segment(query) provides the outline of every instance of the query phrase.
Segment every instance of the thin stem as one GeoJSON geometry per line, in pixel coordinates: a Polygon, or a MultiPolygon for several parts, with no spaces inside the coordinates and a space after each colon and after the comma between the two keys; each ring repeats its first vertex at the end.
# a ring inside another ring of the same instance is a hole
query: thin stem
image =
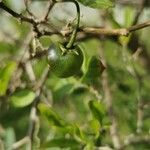
{"type": "Polygon", "coordinates": [[[74,29],[69,41],[66,47],[67,49],[68,47],[68,49],[72,47],[75,41],[77,33],[78,27],[79,29],[80,17],[80,8],[78,2],[73,0],[67,0],[64,2],[72,2],[76,5],[77,13],[77,23],[75,29],[74,29]]]}
{"type": "Polygon", "coordinates": [[[48,20],[48,17],[51,10],[56,2],[57,1],[54,1],[50,0],[49,3],[48,9],[43,20],[46,21],[48,20]]]}
{"type": "Polygon", "coordinates": [[[136,25],[132,26],[126,29],[129,31],[130,32],[131,32],[142,29],[142,28],[149,27],[150,25],[150,19],[149,21],[136,25]]]}
{"type": "Polygon", "coordinates": [[[18,18],[22,21],[28,22],[32,24],[36,24],[36,23],[33,18],[28,18],[22,15],[17,13],[11,9],[6,6],[3,2],[0,2],[0,8],[1,8],[16,18],[18,18]]]}
{"type": "Polygon", "coordinates": [[[30,140],[28,136],[25,136],[24,138],[18,141],[12,145],[12,149],[15,150],[19,149],[20,147],[28,143],[29,143],[30,140]]]}

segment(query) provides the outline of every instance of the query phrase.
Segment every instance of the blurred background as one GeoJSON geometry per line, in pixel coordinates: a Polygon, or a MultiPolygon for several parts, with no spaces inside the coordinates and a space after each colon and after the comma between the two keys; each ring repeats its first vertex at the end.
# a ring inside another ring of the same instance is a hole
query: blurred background
{"type": "MultiPolygon", "coordinates": [[[[111,125],[117,126],[117,138],[120,142],[121,148],[128,150],[150,150],[150,108],[150,34],[150,27],[132,33],[128,37],[118,36],[93,35],[78,33],[77,40],[84,54],[84,62],[81,75],[63,79],[58,78],[49,71],[48,68],[46,56],[30,59],[28,59],[30,53],[42,52],[43,49],[47,49],[51,44],[60,41],[66,41],[69,37],[58,34],[54,34],[50,36],[42,36],[38,38],[34,38],[31,24],[22,21],[13,17],[0,8],[0,150],[24,149],[30,149],[30,142],[33,141],[34,149],[63,150],[76,150],[81,149],[94,150],[106,146],[115,148],[111,129],[111,125]],[[98,56],[104,64],[106,68],[102,75],[97,76],[91,75],[97,72],[99,68],[91,69],[88,64],[92,56],[98,56]],[[34,114],[34,99],[39,99],[40,101],[37,112],[38,113],[34,114]],[[82,80],[89,69],[92,73],[88,75],[86,80],[82,80]],[[23,139],[24,143],[20,146],[15,143],[23,139]],[[32,135],[33,139],[29,142],[27,137],[32,135]],[[100,104],[98,111],[98,117],[94,114],[100,104]],[[99,121],[99,115],[103,122],[99,121]],[[89,103],[96,100],[96,103],[89,103]]],[[[113,8],[107,9],[93,9],[80,4],[81,16],[80,27],[104,27],[109,29],[124,28],[150,20],[150,1],[138,0],[134,1],[124,0],[117,0],[113,8]]],[[[42,24],[40,28],[50,29],[52,31],[61,31],[67,29],[68,23],[75,24],[76,10],[72,3],[56,3],[49,14],[47,24],[42,24]]],[[[45,14],[49,2],[47,1],[33,0],[29,2],[28,8],[38,20],[45,14]]],[[[3,2],[10,8],[19,14],[30,16],[27,12],[24,0],[4,0],[3,2]]]]}

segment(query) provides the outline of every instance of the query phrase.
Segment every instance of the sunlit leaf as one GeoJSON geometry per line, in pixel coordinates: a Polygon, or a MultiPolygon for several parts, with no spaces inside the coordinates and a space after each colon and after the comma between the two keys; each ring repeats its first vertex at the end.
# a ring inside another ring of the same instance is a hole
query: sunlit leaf
{"type": "Polygon", "coordinates": [[[26,89],[23,89],[19,90],[14,93],[13,94],[10,98],[12,105],[16,107],[23,107],[27,106],[31,104],[35,98],[36,94],[35,96],[35,93],[30,90],[26,89]]]}

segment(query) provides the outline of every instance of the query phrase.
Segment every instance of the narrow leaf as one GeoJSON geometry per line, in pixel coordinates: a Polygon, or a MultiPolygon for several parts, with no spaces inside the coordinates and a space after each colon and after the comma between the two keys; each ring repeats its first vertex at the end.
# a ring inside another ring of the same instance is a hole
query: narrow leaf
{"type": "Polygon", "coordinates": [[[80,128],[76,125],[74,127],[74,135],[76,140],[77,138],[77,141],[84,143],[86,142],[86,138],[85,135],[80,128]]]}
{"type": "Polygon", "coordinates": [[[6,90],[7,90],[10,79],[13,73],[16,68],[16,63],[15,62],[11,62],[7,64],[4,68],[0,69],[0,96],[2,96],[6,94],[6,90]]]}
{"type": "Polygon", "coordinates": [[[106,114],[106,110],[104,104],[99,102],[95,100],[91,100],[90,102],[89,100],[89,107],[92,113],[93,117],[97,119],[101,125],[103,124],[103,120],[106,114]]]}
{"type": "Polygon", "coordinates": [[[41,113],[48,121],[51,125],[54,125],[60,127],[64,127],[66,124],[64,120],[50,107],[46,106],[48,105],[43,104],[39,104],[38,107],[41,113]]]}

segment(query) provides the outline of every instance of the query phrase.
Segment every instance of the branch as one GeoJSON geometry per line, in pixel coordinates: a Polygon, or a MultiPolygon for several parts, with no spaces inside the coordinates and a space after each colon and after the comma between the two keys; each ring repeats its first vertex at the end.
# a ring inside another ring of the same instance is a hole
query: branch
{"type": "Polygon", "coordinates": [[[22,21],[30,23],[35,25],[36,24],[37,24],[35,20],[33,18],[29,18],[24,16],[21,14],[16,13],[16,12],[9,8],[2,2],[0,2],[0,8],[1,8],[10,14],[14,17],[20,19],[22,21]]]}
{"type": "MultiPolygon", "coordinates": [[[[134,25],[128,28],[112,29],[99,28],[89,27],[80,28],[79,31],[85,33],[99,35],[104,35],[108,36],[115,35],[119,35],[128,36],[128,34],[134,31],[139,30],[143,28],[145,28],[149,26],[150,26],[150,20],[148,21],[147,22],[136,25],[134,25]]],[[[32,17],[26,17],[21,14],[16,13],[16,12],[9,8],[2,2],[0,2],[0,8],[1,8],[10,14],[14,17],[20,19],[22,21],[27,22],[33,25],[33,26],[38,37],[45,35],[49,36],[53,34],[59,34],[60,36],[61,32],[60,30],[60,32],[56,31],[48,31],[44,30],[40,31],[37,26],[41,23],[43,23],[43,19],[42,21],[36,20],[32,17]]],[[[49,12],[54,5],[56,3],[52,3],[52,5],[49,5],[49,8],[45,17],[46,19],[48,16],[49,12]]],[[[68,32],[70,32],[69,30],[68,32]]]]}
{"type": "Polygon", "coordinates": [[[143,23],[129,27],[128,29],[127,27],[127,31],[130,33],[134,31],[139,30],[143,28],[149,27],[150,25],[150,20],[148,21],[147,21],[143,23]]]}
{"type": "Polygon", "coordinates": [[[79,30],[82,31],[86,33],[94,34],[105,35],[109,36],[113,35],[117,35],[128,36],[128,34],[134,31],[139,30],[143,28],[145,28],[149,26],[150,26],[150,21],[147,21],[147,22],[132,26],[128,28],[112,29],[98,28],[86,27],[79,30]]]}
{"type": "Polygon", "coordinates": [[[37,37],[40,37],[44,35],[61,34],[56,31],[48,31],[43,29],[42,31],[39,30],[38,25],[44,22],[42,21],[44,20],[36,20],[33,16],[29,17],[24,16],[21,14],[17,13],[11,9],[7,7],[4,3],[5,2],[0,2],[0,8],[4,10],[10,14],[14,17],[21,20],[21,21],[30,23],[30,25],[31,23],[33,27],[35,32],[37,33],[37,37]]]}

